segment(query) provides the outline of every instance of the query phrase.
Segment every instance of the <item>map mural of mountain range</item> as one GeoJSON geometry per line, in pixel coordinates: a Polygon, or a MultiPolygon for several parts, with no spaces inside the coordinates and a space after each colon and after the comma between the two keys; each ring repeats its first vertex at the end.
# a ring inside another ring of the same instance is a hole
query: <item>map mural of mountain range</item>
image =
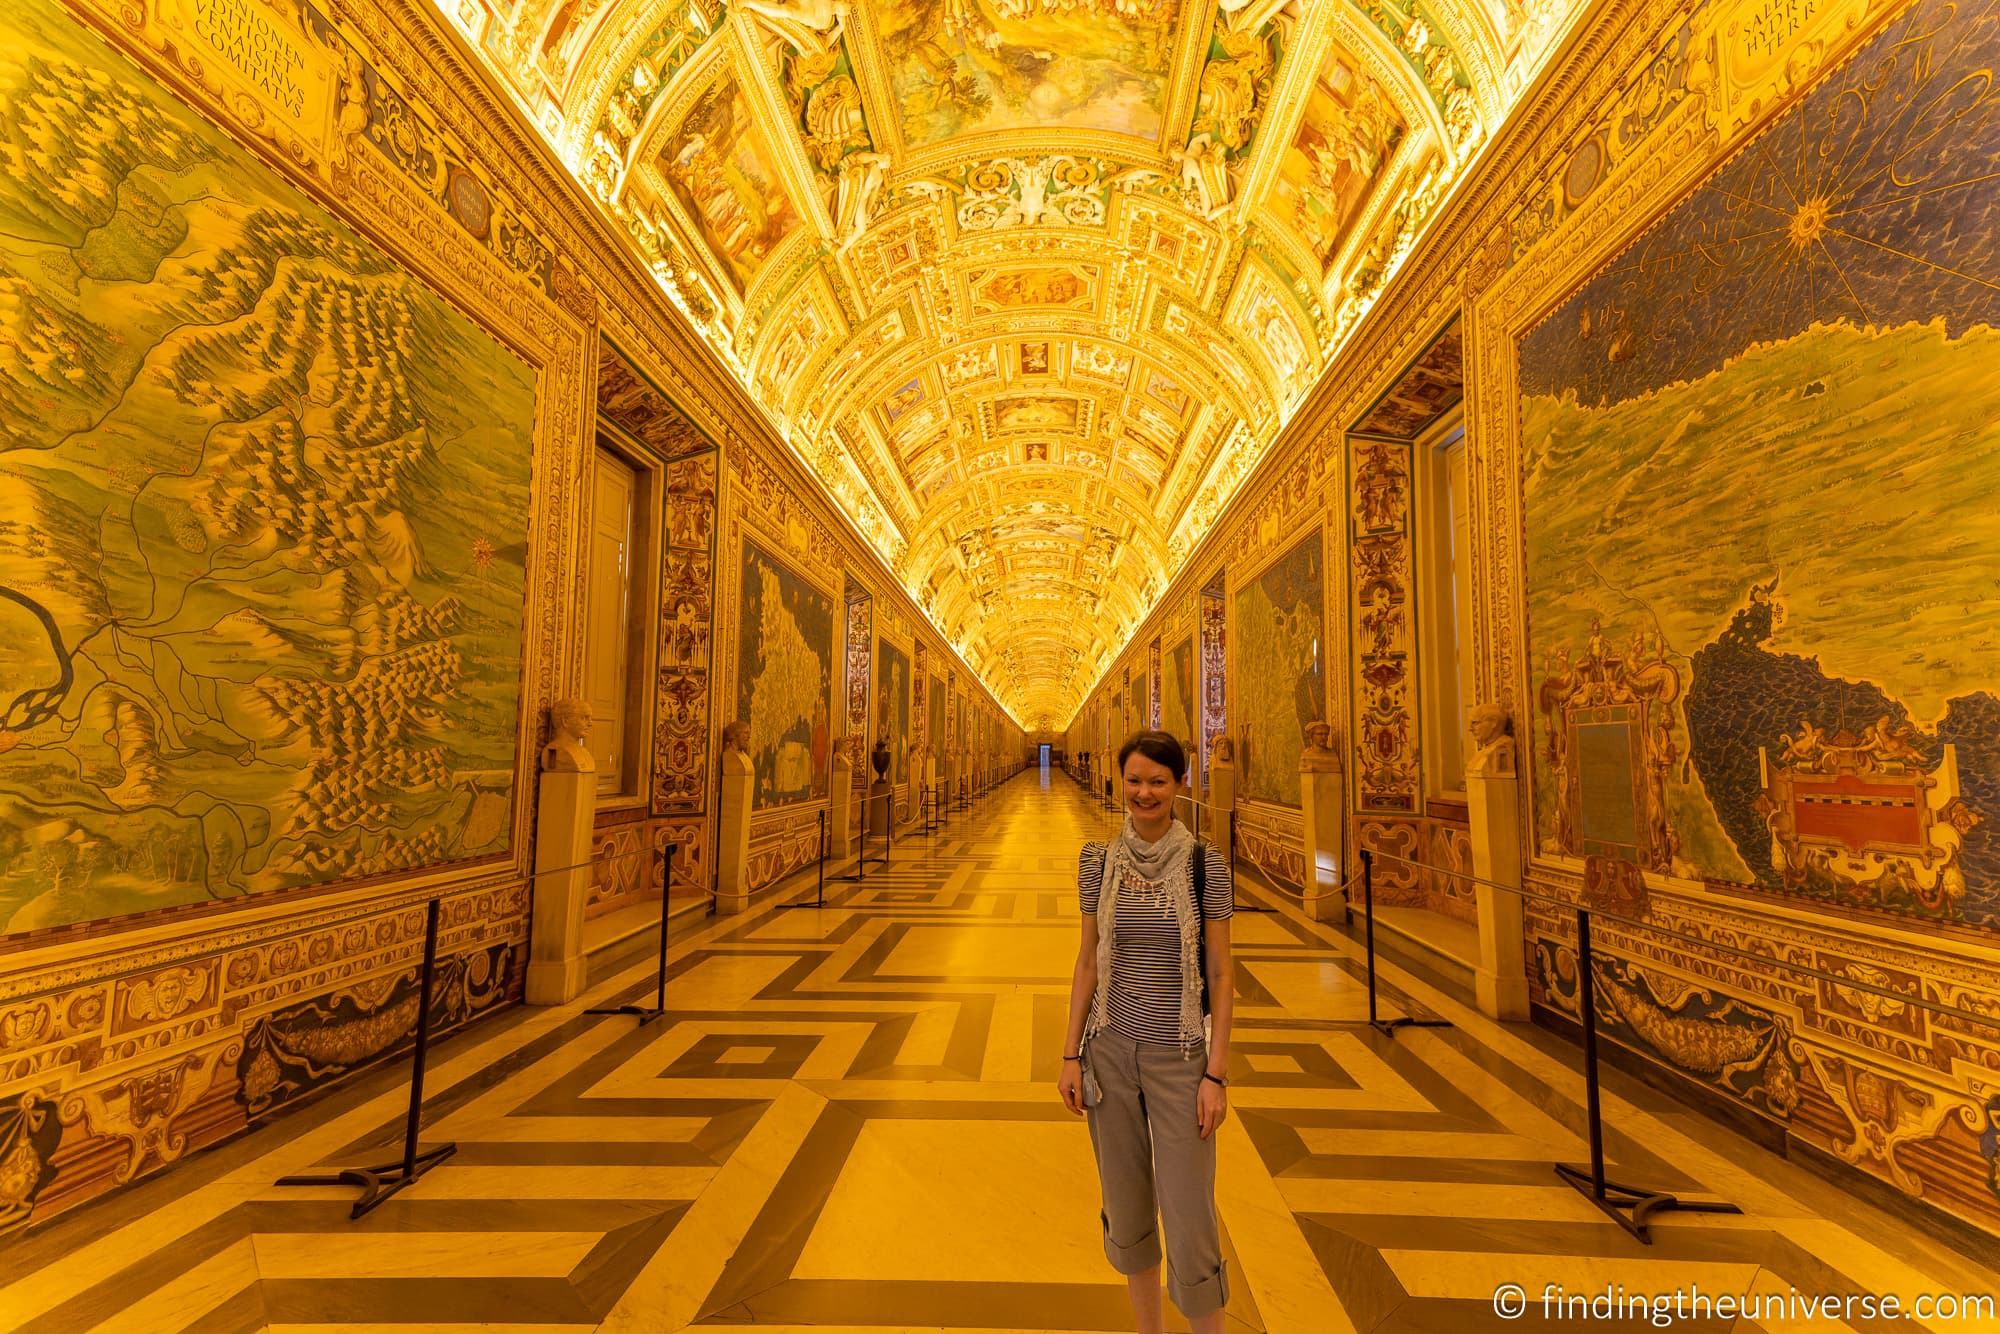
{"type": "Polygon", "coordinates": [[[2000,58],[2000,3],[1920,0],[1758,136],[1521,341],[1520,360],[1529,621],[1537,841],[1545,853],[1599,853],[1659,870],[1933,920],[2000,926],[2000,505],[2000,102],[1989,73],[2000,58]]]}
{"type": "Polygon", "coordinates": [[[279,888],[428,866],[507,849],[513,792],[535,380],[531,371],[440,298],[79,27],[53,0],[21,0],[0,21],[0,96],[7,106],[0,177],[0,487],[10,502],[0,524],[0,930],[16,932],[279,888]]]}

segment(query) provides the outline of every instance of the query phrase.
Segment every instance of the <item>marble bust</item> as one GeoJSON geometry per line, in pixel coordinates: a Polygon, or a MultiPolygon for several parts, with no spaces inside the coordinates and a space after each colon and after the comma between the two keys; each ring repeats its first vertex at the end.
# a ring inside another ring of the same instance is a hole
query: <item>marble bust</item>
{"type": "Polygon", "coordinates": [[[592,720],[588,703],[575,697],[558,701],[550,707],[549,715],[552,737],[541,753],[541,769],[545,772],[595,773],[595,761],[586,741],[592,720]]]}
{"type": "Polygon", "coordinates": [[[722,760],[726,772],[732,767],[747,774],[753,767],[749,754],[750,738],[750,727],[746,721],[738,720],[724,724],[721,735],[723,751],[722,760]]]}
{"type": "Polygon", "coordinates": [[[1515,744],[1510,716],[1505,708],[1498,704],[1488,703],[1475,706],[1468,711],[1468,726],[1475,750],[1466,765],[1467,776],[1513,776],[1516,772],[1515,744]]]}
{"type": "Polygon", "coordinates": [[[1333,731],[1330,723],[1323,721],[1313,721],[1305,727],[1305,745],[1300,757],[1300,773],[1328,773],[1339,772],[1342,768],[1339,753],[1332,747],[1333,731]]]}
{"type": "Polygon", "coordinates": [[[1228,734],[1222,733],[1214,737],[1211,746],[1210,769],[1233,767],[1233,742],[1228,734]]]}

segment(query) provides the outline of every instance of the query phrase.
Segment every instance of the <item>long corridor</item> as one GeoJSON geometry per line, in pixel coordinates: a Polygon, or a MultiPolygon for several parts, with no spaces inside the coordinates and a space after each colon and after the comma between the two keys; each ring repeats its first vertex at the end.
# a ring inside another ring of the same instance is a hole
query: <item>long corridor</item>
{"type": "MultiPolygon", "coordinates": [[[[1088,1134],[1053,1094],[1078,923],[1073,883],[1077,846],[1110,822],[1065,776],[1018,775],[932,835],[908,834],[863,883],[830,883],[824,909],[784,910],[796,883],[741,917],[705,920],[672,947],[662,1022],[584,1015],[587,1006],[651,997],[650,953],[560,1009],[520,1009],[444,1041],[433,1054],[424,1142],[456,1141],[453,1159],[360,1223],[346,1220],[350,1189],[274,1187],[285,1172],[393,1157],[403,1094],[400,1065],[44,1230],[13,1249],[0,1296],[0,1326],[37,1330],[492,1328],[663,1331],[687,1327],[1104,1330],[1131,1328],[1123,1284],[1104,1262],[1088,1134]]],[[[1403,1330],[1470,1331],[1556,1324],[1544,1294],[1921,1294],[1995,1290],[1994,1276],[1949,1253],[1921,1254],[1907,1232],[1772,1157],[1619,1079],[1604,1101],[1614,1175],[1742,1206],[1743,1215],[1665,1217],[1642,1247],[1555,1178],[1550,1165],[1585,1155],[1574,1052],[1542,1033],[1486,1022],[1467,1006],[1385,961],[1385,1011],[1445,1017],[1454,1026],[1381,1036],[1366,1026],[1363,954],[1345,935],[1244,884],[1238,898],[1277,909],[1236,914],[1237,1021],[1218,1191],[1234,1293],[1230,1327],[1297,1334],[1403,1330]],[[1495,1312],[1503,1284],[1524,1293],[1521,1319],[1495,1312]]],[[[1676,1323],[1675,1329],[1867,1328],[1866,1322],[1712,1319],[1676,1323]]],[[[1593,1327],[1649,1328],[1634,1317],[1593,1327]]]]}

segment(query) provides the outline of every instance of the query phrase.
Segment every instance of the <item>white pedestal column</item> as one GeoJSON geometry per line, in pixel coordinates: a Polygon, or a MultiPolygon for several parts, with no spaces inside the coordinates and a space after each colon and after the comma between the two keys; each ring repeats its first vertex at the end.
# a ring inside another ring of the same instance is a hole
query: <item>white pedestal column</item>
{"type": "MultiPolygon", "coordinates": [[[[1529,1016],[1523,940],[1523,902],[1520,894],[1477,883],[1475,887],[1481,957],[1476,977],[1476,1000],[1483,1014],[1501,1020],[1525,1020],[1529,1016]]],[[[1468,774],[1467,783],[1474,875],[1500,884],[1520,886],[1522,871],[1518,821],[1518,776],[1510,773],[1468,774]]]]}
{"type": "Polygon", "coordinates": [[[1343,870],[1344,840],[1344,776],[1339,769],[1301,771],[1302,805],[1302,851],[1307,865],[1307,882],[1304,888],[1304,908],[1313,920],[1324,921],[1349,915],[1343,870]]]}
{"type": "MultiPolygon", "coordinates": [[[[1502,886],[1521,886],[1523,871],[1518,822],[1519,800],[1516,746],[1508,710],[1491,702],[1471,708],[1468,721],[1474,750],[1466,766],[1473,873],[1482,880],[1502,886]]],[[[1520,893],[1486,884],[1475,884],[1481,958],[1475,978],[1476,1001],[1484,1014],[1498,1019],[1526,1020],[1528,1007],[1523,938],[1523,905],[1520,893]]]]}
{"type": "Polygon", "coordinates": [[[525,997],[529,1005],[558,1005],[575,998],[586,981],[583,941],[584,911],[592,878],[589,864],[596,793],[596,773],[590,769],[579,771],[548,771],[541,774],[538,789],[536,859],[537,876],[532,893],[530,957],[526,972],[525,997]]]}
{"type": "Polygon", "coordinates": [[[1208,833],[1209,839],[1227,855],[1230,851],[1233,828],[1237,773],[1232,761],[1218,759],[1212,761],[1209,774],[1208,814],[1212,823],[1208,833]]]}
{"type": "Polygon", "coordinates": [[[716,900],[717,915],[728,915],[743,911],[748,905],[750,893],[748,864],[754,771],[748,755],[738,750],[724,750],[718,812],[719,830],[716,900]]]}
{"type": "Polygon", "coordinates": [[[828,819],[828,856],[830,861],[841,861],[852,855],[852,842],[855,801],[853,787],[853,763],[845,753],[835,754],[832,764],[828,819]]]}

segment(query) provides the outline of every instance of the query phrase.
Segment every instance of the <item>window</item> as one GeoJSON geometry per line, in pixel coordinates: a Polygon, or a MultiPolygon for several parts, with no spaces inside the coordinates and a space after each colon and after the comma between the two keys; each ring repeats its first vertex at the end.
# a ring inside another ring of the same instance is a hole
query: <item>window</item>
{"type": "Polygon", "coordinates": [[[586,696],[593,717],[589,741],[597,764],[597,788],[600,798],[632,794],[637,791],[633,696],[637,680],[635,620],[645,582],[636,577],[641,536],[641,476],[629,462],[605,448],[597,449],[589,541],[584,629],[584,669],[586,696]]]}
{"type": "Polygon", "coordinates": [[[1471,605],[1471,505],[1463,424],[1454,418],[1418,445],[1426,502],[1420,517],[1424,525],[1423,560],[1424,643],[1420,647],[1423,657],[1432,791],[1435,796],[1463,794],[1465,782],[1466,709],[1473,703],[1471,605]]]}

